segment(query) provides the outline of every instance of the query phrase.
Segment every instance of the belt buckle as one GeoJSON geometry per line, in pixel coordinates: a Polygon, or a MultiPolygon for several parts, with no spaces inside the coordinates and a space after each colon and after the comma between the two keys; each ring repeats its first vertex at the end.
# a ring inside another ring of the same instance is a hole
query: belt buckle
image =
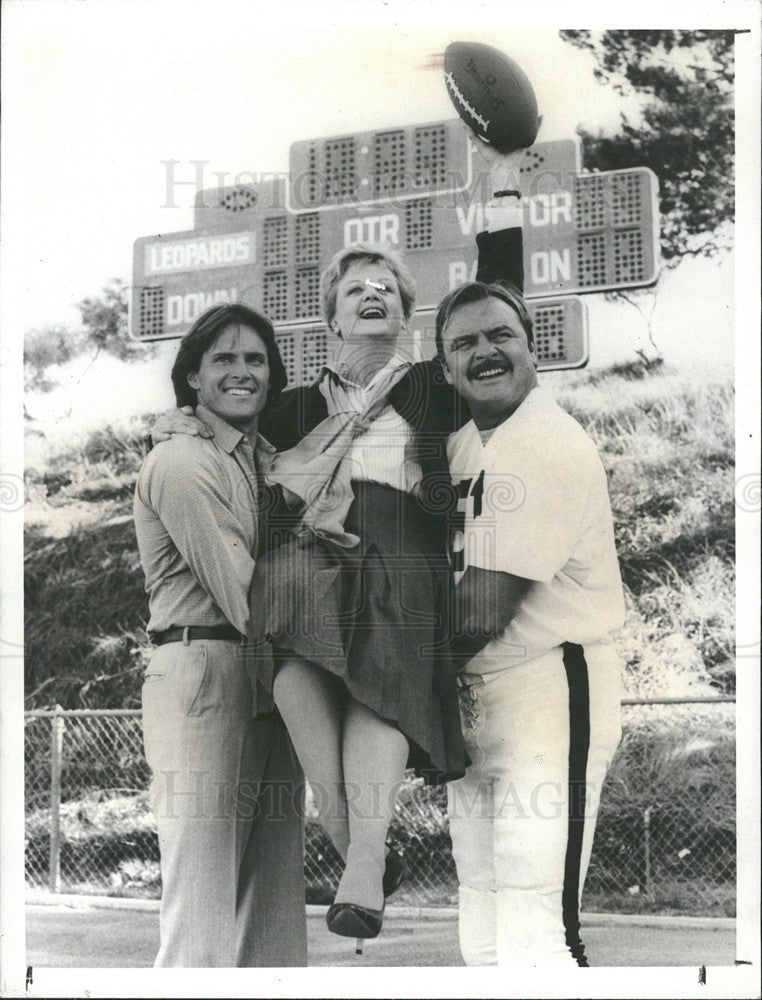
{"type": "Polygon", "coordinates": [[[484,686],[484,678],[481,674],[475,673],[470,673],[463,671],[456,675],[458,687],[462,690],[484,686]]]}

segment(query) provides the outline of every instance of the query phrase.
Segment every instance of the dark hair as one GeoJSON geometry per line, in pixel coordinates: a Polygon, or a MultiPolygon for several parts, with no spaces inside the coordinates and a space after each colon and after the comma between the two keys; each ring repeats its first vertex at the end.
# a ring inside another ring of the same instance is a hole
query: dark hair
{"type": "Polygon", "coordinates": [[[215,342],[223,328],[233,322],[253,328],[262,339],[266,347],[269,370],[269,387],[266,404],[270,404],[287,384],[287,376],[271,323],[265,316],[240,303],[220,303],[206,310],[196,321],[180,343],[171,374],[177,406],[197,406],[197,393],[188,383],[188,374],[198,373],[203,355],[215,342]]]}
{"type": "Polygon", "coordinates": [[[443,359],[443,333],[454,311],[461,306],[485,300],[491,297],[501,300],[516,311],[526,335],[530,351],[534,350],[533,326],[523,296],[518,288],[507,283],[495,283],[489,284],[478,281],[464,283],[448,294],[439,305],[435,321],[435,338],[438,355],[443,359]]]}

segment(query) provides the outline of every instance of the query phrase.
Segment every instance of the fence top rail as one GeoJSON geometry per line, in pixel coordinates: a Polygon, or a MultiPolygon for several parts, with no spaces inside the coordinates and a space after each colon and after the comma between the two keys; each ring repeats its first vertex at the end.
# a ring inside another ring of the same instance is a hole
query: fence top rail
{"type": "Polygon", "coordinates": [[[621,699],[621,706],[646,705],[663,705],[698,704],[735,703],[736,699],[735,695],[720,695],[716,696],[686,696],[639,698],[625,698],[621,699]]]}
{"type": "Polygon", "coordinates": [[[57,717],[72,718],[95,717],[138,717],[142,716],[142,710],[138,709],[89,709],[67,710],[60,709],[58,710],[31,710],[25,711],[25,718],[53,718],[57,717]]]}
{"type": "MultiPolygon", "coordinates": [[[[142,717],[142,709],[107,709],[43,710],[25,710],[25,718],[53,718],[57,717],[70,718],[105,717],[142,717]]],[[[720,695],[716,696],[673,696],[642,698],[621,698],[621,706],[675,705],[684,704],[704,704],[708,705],[724,703],[735,703],[736,699],[735,695],[720,695]]]]}

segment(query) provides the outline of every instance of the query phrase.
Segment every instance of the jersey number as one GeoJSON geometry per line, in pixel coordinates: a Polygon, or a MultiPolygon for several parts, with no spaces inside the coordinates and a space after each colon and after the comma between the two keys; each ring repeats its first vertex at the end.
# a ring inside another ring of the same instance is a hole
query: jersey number
{"type": "MultiPolygon", "coordinates": [[[[473,515],[474,519],[480,516],[482,512],[482,501],[484,489],[484,471],[483,469],[475,482],[471,479],[463,480],[457,485],[459,498],[464,499],[470,495],[473,500],[473,515]]],[[[466,512],[464,508],[462,512],[464,519],[466,512]]]]}
{"type": "Polygon", "coordinates": [[[450,541],[451,564],[454,572],[462,572],[464,568],[464,540],[463,536],[467,507],[467,498],[471,496],[473,503],[473,518],[475,519],[481,515],[484,486],[484,472],[483,470],[475,481],[471,479],[461,480],[457,486],[459,500],[457,512],[451,524],[450,541]]]}

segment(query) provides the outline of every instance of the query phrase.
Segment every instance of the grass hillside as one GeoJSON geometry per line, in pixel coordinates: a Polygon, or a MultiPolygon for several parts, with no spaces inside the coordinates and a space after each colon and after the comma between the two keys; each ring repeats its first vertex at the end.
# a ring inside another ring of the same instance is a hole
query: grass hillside
{"type": "MultiPolygon", "coordinates": [[[[633,364],[599,372],[556,376],[554,384],[560,403],[580,421],[598,444],[608,475],[621,566],[627,594],[627,622],[617,641],[626,663],[626,693],[641,696],[733,692],[734,552],[733,390],[729,378],[697,384],[694,379],[633,364]]],[[[143,630],[148,613],[131,516],[131,500],[137,471],[148,448],[147,433],[151,415],[122,426],[108,426],[65,448],[50,449],[38,435],[30,438],[28,446],[25,581],[27,707],[138,707],[142,669],[149,649],[143,630]]]]}

